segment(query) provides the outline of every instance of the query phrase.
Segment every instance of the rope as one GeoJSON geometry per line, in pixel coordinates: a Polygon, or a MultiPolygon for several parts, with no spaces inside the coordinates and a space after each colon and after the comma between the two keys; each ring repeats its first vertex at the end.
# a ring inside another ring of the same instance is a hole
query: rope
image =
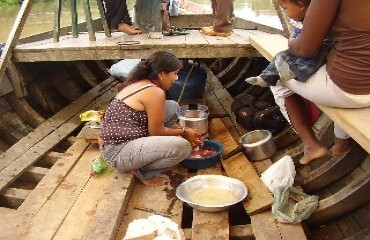
{"type": "Polygon", "coordinates": [[[186,84],[188,80],[189,79],[193,69],[194,68],[194,64],[193,63],[184,81],[184,83],[178,98],[177,102],[179,103],[182,98],[183,94],[185,90],[186,84]]]}

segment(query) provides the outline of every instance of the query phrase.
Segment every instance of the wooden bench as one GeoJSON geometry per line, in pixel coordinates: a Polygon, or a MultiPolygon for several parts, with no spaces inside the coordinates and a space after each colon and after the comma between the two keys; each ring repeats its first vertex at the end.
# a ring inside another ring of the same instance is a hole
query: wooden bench
{"type": "MultiPolygon", "coordinates": [[[[319,105],[318,106],[321,110],[344,130],[359,144],[370,154],[370,126],[367,122],[370,118],[370,107],[358,109],[348,109],[336,108],[319,105]]],[[[267,60],[271,61],[275,55],[279,52],[288,48],[288,40],[284,37],[280,35],[275,34],[263,33],[259,33],[254,35],[250,35],[249,40],[252,46],[258,50],[267,60]]]]}

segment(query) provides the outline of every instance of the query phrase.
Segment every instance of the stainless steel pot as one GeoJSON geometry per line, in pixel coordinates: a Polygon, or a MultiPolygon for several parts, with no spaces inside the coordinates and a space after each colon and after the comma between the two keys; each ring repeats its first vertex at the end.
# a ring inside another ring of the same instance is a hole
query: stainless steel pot
{"type": "Polygon", "coordinates": [[[179,119],[179,125],[183,127],[195,128],[199,130],[201,134],[206,134],[208,131],[208,119],[209,111],[207,106],[206,105],[196,104],[191,104],[187,105],[184,105],[180,106],[179,119]]]}
{"type": "Polygon", "coordinates": [[[239,140],[240,146],[224,156],[223,158],[226,159],[240,152],[244,151],[248,159],[253,161],[257,161],[269,158],[276,152],[276,146],[272,136],[271,132],[267,130],[255,130],[250,132],[249,132],[242,136],[239,140]]]}

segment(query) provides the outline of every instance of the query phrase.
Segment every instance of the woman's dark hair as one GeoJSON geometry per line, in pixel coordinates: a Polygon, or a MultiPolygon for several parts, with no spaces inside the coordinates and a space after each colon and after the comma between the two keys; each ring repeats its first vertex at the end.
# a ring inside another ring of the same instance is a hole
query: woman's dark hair
{"type": "Polygon", "coordinates": [[[121,89],[129,85],[144,79],[154,80],[158,80],[158,73],[163,72],[167,73],[178,70],[182,67],[182,63],[176,56],[169,52],[165,51],[158,51],[153,54],[147,59],[142,61],[130,72],[125,81],[121,84],[120,89],[121,89]]]}

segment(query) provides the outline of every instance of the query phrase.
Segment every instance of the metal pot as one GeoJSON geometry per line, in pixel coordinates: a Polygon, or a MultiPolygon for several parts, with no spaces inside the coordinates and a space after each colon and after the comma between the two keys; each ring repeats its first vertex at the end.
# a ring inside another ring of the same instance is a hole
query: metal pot
{"type": "Polygon", "coordinates": [[[180,106],[179,119],[179,125],[183,127],[195,128],[199,130],[201,134],[206,134],[208,131],[208,119],[209,111],[207,106],[206,105],[196,104],[187,104],[189,105],[184,105],[180,106]]]}
{"type": "Polygon", "coordinates": [[[248,159],[253,161],[257,161],[269,158],[276,152],[276,146],[272,136],[271,132],[267,130],[254,130],[243,135],[239,140],[240,145],[235,149],[229,153],[222,158],[226,159],[240,152],[244,151],[248,159]]]}

